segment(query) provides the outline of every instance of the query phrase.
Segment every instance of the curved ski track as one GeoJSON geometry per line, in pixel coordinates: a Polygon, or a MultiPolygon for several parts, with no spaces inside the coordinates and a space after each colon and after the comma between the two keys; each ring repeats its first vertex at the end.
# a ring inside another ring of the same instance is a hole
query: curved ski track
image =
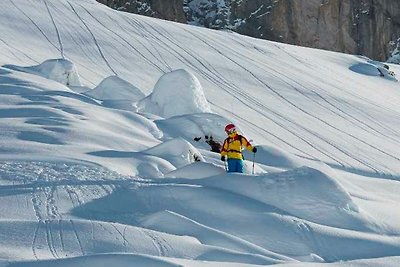
{"type": "MultiPolygon", "coordinates": [[[[162,56],[159,50],[168,51],[171,56],[192,69],[203,78],[223,90],[236,100],[245,104],[266,119],[311,148],[340,166],[356,168],[347,158],[376,173],[385,173],[385,170],[373,167],[373,159],[365,155],[357,155],[348,151],[345,147],[312,130],[306,126],[296,122],[286,115],[271,109],[254,97],[247,94],[235,84],[227,79],[200,54],[181,44],[161,25],[151,25],[146,20],[140,21],[133,16],[124,15],[120,18],[127,23],[128,28],[124,28],[120,23],[105,11],[104,16],[121,28],[121,33],[117,32],[98,19],[86,8],[81,4],[75,6],[67,0],[67,5],[63,3],[66,10],[56,10],[68,16],[72,13],[81,24],[83,29],[90,35],[100,57],[108,68],[114,75],[118,75],[117,70],[109,60],[91,28],[97,25],[109,33],[111,37],[122,46],[127,48],[159,72],[164,73],[173,69],[166,58],[162,56]],[[147,45],[134,36],[127,39],[124,35],[128,36],[128,30],[132,30],[146,39],[151,39],[147,45]],[[345,157],[340,157],[324,148],[322,144],[331,147],[330,151],[336,151],[345,157]],[[80,13],[77,7],[84,11],[85,15],[80,13]],[[88,23],[88,18],[92,19],[95,23],[88,23]],[[299,129],[307,134],[298,134],[299,129]]],[[[307,88],[282,71],[278,71],[275,63],[267,64],[257,59],[233,50],[229,45],[223,44],[217,38],[212,44],[206,41],[202,31],[189,31],[184,27],[179,25],[184,32],[203,43],[207,47],[238,68],[251,77],[264,88],[271,92],[275,98],[320,124],[343,136],[396,161],[400,161],[400,157],[387,152],[376,145],[365,141],[360,137],[337,126],[321,118],[295,103],[280,92],[272,87],[249,68],[244,67],[237,58],[250,62],[256,68],[261,67],[268,71],[268,75],[284,83],[295,92],[308,101],[346,122],[350,123],[368,135],[378,135],[386,139],[395,146],[399,146],[400,144],[396,137],[400,135],[398,131],[391,127],[375,120],[368,124],[347,111],[351,109],[369,120],[369,116],[346,101],[338,103],[336,99],[329,100],[330,94],[316,85],[313,81],[306,81],[311,86],[307,88]],[[231,52],[235,59],[230,56],[227,52],[231,52]]],[[[53,43],[39,25],[11,0],[9,0],[17,10],[22,13],[47,41],[65,57],[65,53],[60,30],[52,13],[50,7],[57,8],[51,3],[46,0],[42,0],[45,6],[55,30],[59,44],[59,48],[53,43]]],[[[249,125],[296,150],[301,154],[311,158],[315,158],[308,152],[300,150],[294,144],[289,144],[275,134],[246,120],[249,125]]],[[[237,40],[233,35],[228,35],[229,41],[239,43],[243,47],[254,47],[263,56],[272,52],[263,50],[245,40],[237,40]]],[[[313,66],[275,44],[277,49],[302,64],[313,66]]],[[[354,93],[345,89],[341,89],[347,96],[360,97],[354,93]]],[[[96,62],[92,59],[97,57],[93,54],[85,54],[97,66],[96,62]]],[[[368,99],[362,99],[366,104],[373,105],[368,99]]],[[[69,29],[64,29],[62,34],[69,34],[69,29]]],[[[76,42],[76,36],[71,36],[71,40],[76,42]]],[[[211,102],[215,106],[222,109],[217,103],[211,102]]],[[[240,117],[234,111],[233,116],[240,117]]],[[[124,63],[118,62],[123,67],[124,63]]],[[[86,65],[85,69],[90,70],[86,65]]]]}
{"type": "MultiPolygon", "coordinates": [[[[249,73],[252,77],[266,88],[270,90],[278,99],[287,103],[291,106],[314,119],[331,128],[355,140],[380,152],[385,155],[394,159],[400,161],[399,157],[392,155],[388,153],[374,145],[372,145],[357,137],[352,134],[342,130],[328,122],[314,115],[303,108],[297,105],[285,97],[280,93],[274,89],[265,82],[260,78],[248,69],[244,67],[238,61],[233,59],[214,46],[192,32],[186,31],[194,36],[221,55],[239,67],[245,72],[249,73]]],[[[362,159],[362,158],[351,155],[351,153],[327,140],[327,139],[299,124],[295,123],[298,127],[309,133],[321,141],[326,143],[342,153],[370,169],[372,169],[375,173],[379,173],[380,171],[372,167],[373,166],[362,159]]],[[[283,81],[290,86],[296,91],[302,95],[305,96],[299,89],[283,80],[282,78],[277,75],[273,74],[274,70],[269,66],[265,66],[270,70],[270,74],[274,76],[279,80],[283,81]]],[[[254,103],[261,104],[255,99],[249,99],[254,103]]],[[[278,73],[284,77],[290,78],[284,74],[278,73]]],[[[224,46],[225,49],[230,50],[229,46],[224,46]]],[[[268,110],[267,106],[263,106],[263,108],[268,110]]],[[[241,56],[241,54],[236,53],[236,56],[241,56]]],[[[234,94],[238,94],[238,91],[235,90],[234,94]]],[[[339,162],[336,159],[330,158],[337,162],[339,162]]],[[[236,51],[231,51],[233,55],[236,51]]],[[[337,116],[342,117],[336,113],[335,113],[337,116]]],[[[321,152],[326,155],[326,154],[319,150],[321,152]]],[[[283,118],[287,120],[287,118],[283,118]]],[[[342,163],[339,164],[343,165],[342,163]]],[[[350,164],[347,165],[351,166],[350,164]]]]}

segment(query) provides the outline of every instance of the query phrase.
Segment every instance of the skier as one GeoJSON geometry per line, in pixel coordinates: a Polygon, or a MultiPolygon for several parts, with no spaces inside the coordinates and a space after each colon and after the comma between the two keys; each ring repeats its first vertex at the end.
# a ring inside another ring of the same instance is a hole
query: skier
{"type": "Polygon", "coordinates": [[[247,139],[243,136],[237,133],[236,128],[234,124],[229,124],[225,126],[225,131],[228,136],[225,140],[222,147],[221,152],[221,160],[226,161],[227,156],[228,168],[227,172],[236,172],[243,173],[243,161],[242,148],[244,147],[251,152],[256,153],[258,148],[252,146],[247,139]]]}

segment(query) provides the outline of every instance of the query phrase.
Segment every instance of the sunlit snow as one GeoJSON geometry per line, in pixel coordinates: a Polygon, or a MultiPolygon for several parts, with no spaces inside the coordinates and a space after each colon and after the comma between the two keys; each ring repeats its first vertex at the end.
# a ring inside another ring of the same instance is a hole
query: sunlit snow
{"type": "Polygon", "coordinates": [[[377,62],[361,56],[349,55],[259,40],[228,32],[217,31],[114,11],[92,0],[27,1],[12,0],[0,2],[0,266],[87,266],[184,266],[209,267],[274,265],[279,266],[400,267],[400,86],[397,80],[400,70],[398,65],[377,62]],[[224,126],[231,123],[259,149],[256,155],[245,150],[245,174],[227,174],[219,154],[211,151],[210,137],[222,144],[225,137],[224,126]]]}
{"type": "Polygon", "coordinates": [[[74,63],[64,59],[49,59],[38,65],[32,66],[28,66],[4,65],[5,68],[16,70],[42,76],[48,79],[53,80],[62,84],[69,86],[81,86],[81,82],[74,63]]]}
{"type": "Polygon", "coordinates": [[[152,93],[148,97],[141,100],[138,102],[139,111],[155,114],[167,118],[175,116],[196,113],[201,113],[212,112],[204,94],[203,89],[198,79],[191,73],[183,69],[179,69],[163,75],[157,82],[152,93]]]}

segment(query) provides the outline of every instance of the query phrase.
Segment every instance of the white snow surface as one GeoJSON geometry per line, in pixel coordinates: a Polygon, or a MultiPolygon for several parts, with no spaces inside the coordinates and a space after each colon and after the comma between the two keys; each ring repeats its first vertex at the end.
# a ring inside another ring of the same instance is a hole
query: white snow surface
{"type": "Polygon", "coordinates": [[[390,70],[389,65],[379,62],[374,61],[370,61],[366,63],[359,63],[350,67],[350,69],[356,72],[364,75],[375,76],[379,76],[389,80],[395,81],[397,82],[398,81],[394,72],[390,70]],[[389,69],[385,68],[384,66],[385,66],[389,67],[389,69]]]}
{"type": "Polygon", "coordinates": [[[135,102],[145,97],[141,90],[136,87],[128,82],[114,75],[115,76],[110,76],[106,78],[97,86],[93,89],[89,91],[85,92],[85,94],[90,96],[96,99],[105,101],[110,100],[119,101],[117,100],[124,101],[128,101],[135,102]]]}
{"type": "Polygon", "coordinates": [[[15,70],[34,74],[42,76],[48,79],[53,80],[62,84],[69,86],[81,86],[80,78],[75,67],[74,63],[65,59],[50,59],[45,61],[40,64],[34,66],[30,66],[26,67],[13,65],[4,65],[5,68],[11,69],[15,70]]]}
{"type": "Polygon", "coordinates": [[[159,79],[154,87],[153,92],[147,97],[138,102],[138,111],[154,114],[167,118],[187,114],[212,112],[204,94],[203,89],[198,79],[191,73],[183,69],[179,69],[165,74],[159,79]]]}
{"type": "Polygon", "coordinates": [[[84,94],[93,98],[100,101],[103,106],[113,108],[125,110],[130,111],[137,111],[136,102],[144,98],[145,96],[141,90],[130,83],[117,76],[113,75],[106,78],[97,86],[93,89],[83,92],[84,94]]]}
{"type": "Polygon", "coordinates": [[[87,266],[188,266],[192,267],[241,266],[324,266],[353,267],[400,266],[400,86],[396,79],[400,73],[400,66],[389,64],[391,74],[382,64],[363,57],[299,47],[254,39],[229,32],[221,32],[114,11],[92,0],[72,0],[44,1],[8,0],[0,3],[0,266],[87,266]],[[231,122],[259,149],[256,154],[245,151],[245,174],[227,174],[218,154],[210,151],[209,137],[221,143],[225,139],[224,126],[231,122]]]}

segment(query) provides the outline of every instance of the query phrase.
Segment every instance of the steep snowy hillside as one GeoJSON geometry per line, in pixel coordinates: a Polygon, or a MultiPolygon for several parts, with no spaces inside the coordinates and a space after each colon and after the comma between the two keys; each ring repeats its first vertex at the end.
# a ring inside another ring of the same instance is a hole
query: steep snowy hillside
{"type": "Polygon", "coordinates": [[[257,40],[227,32],[220,32],[113,11],[93,0],[11,0],[0,2],[0,262],[0,266],[253,266],[276,264],[282,266],[399,266],[400,259],[400,104],[399,66],[383,64],[366,58],[257,40]],[[245,174],[227,174],[218,154],[210,151],[210,138],[221,143],[225,137],[224,126],[231,122],[259,148],[256,154],[245,152],[245,174]]]}

